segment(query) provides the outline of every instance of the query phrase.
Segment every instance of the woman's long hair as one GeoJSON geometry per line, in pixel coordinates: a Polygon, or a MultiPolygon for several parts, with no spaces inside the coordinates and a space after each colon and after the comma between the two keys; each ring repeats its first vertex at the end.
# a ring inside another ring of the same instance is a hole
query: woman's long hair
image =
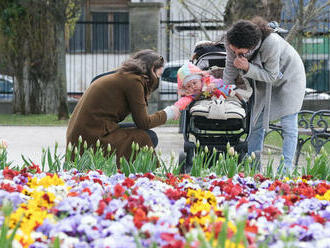
{"type": "Polygon", "coordinates": [[[145,49],[147,50],[142,50],[136,53],[130,58],[124,62],[118,70],[119,73],[132,73],[138,75],[144,76],[147,80],[146,81],[147,83],[144,88],[145,92],[145,98],[147,105],[148,103],[147,99],[151,94],[151,93],[159,87],[159,78],[155,78],[155,71],[160,68],[164,66],[164,58],[154,51],[149,49],[145,49]]]}
{"type": "Polygon", "coordinates": [[[152,70],[156,70],[164,66],[164,58],[154,51],[149,49],[145,49],[147,50],[142,50],[136,53],[122,64],[118,70],[118,72],[123,73],[133,73],[139,75],[144,75],[148,77],[150,80],[152,77],[152,70]]]}

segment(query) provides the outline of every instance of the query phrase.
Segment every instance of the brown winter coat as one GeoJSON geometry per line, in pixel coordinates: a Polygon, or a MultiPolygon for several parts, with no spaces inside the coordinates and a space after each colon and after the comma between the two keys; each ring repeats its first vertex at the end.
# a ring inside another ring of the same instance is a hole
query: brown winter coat
{"type": "Polygon", "coordinates": [[[146,77],[133,74],[125,74],[116,72],[116,73],[101,77],[92,83],[83,95],[74,110],[68,125],[66,136],[67,144],[70,142],[76,146],[80,134],[85,142],[90,146],[95,147],[96,141],[99,139],[104,149],[110,144],[112,149],[116,149],[117,163],[120,157],[124,156],[128,159],[131,153],[131,146],[132,142],[138,143],[140,147],[153,145],[149,135],[144,131],[166,123],[166,113],[163,111],[159,111],[151,115],[147,114],[147,98],[155,82],[149,81],[146,77]],[[131,113],[137,128],[120,128],[118,123],[124,120],[131,113]]]}

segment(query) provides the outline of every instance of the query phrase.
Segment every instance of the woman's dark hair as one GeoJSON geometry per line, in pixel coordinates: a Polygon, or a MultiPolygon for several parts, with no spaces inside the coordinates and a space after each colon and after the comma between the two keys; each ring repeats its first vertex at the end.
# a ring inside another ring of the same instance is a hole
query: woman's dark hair
{"type": "Polygon", "coordinates": [[[152,69],[156,70],[164,66],[164,58],[154,51],[149,49],[145,49],[147,50],[142,50],[136,53],[127,60],[122,64],[118,71],[122,73],[133,73],[139,75],[147,75],[150,79],[152,74],[152,69]]]}
{"type": "Polygon", "coordinates": [[[271,28],[267,26],[268,22],[261,17],[257,16],[250,21],[248,20],[240,20],[235,23],[227,32],[227,39],[229,43],[238,48],[243,48],[252,49],[257,46],[258,43],[265,38],[272,32],[271,28]]]}

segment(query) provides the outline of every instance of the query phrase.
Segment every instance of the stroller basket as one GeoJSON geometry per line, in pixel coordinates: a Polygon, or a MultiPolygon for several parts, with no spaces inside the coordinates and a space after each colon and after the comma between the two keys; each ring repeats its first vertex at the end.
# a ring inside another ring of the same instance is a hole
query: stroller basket
{"type": "Polygon", "coordinates": [[[218,130],[225,131],[235,131],[243,129],[241,128],[245,129],[245,119],[236,119],[218,120],[208,119],[202,116],[196,116],[193,118],[194,126],[197,128],[201,130],[209,130],[214,131],[218,130]]]}
{"type": "Polygon", "coordinates": [[[239,142],[239,138],[241,138],[237,136],[223,135],[221,136],[200,136],[196,138],[200,141],[200,142],[202,146],[206,146],[204,145],[215,147],[213,146],[220,145],[227,145],[227,143],[233,144],[237,144],[239,142]]]}

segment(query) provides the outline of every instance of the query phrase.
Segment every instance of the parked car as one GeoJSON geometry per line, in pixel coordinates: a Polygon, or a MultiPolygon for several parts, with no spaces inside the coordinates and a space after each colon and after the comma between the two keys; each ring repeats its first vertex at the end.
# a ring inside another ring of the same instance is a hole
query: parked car
{"type": "Polygon", "coordinates": [[[174,101],[178,99],[177,92],[177,72],[180,67],[186,62],[182,60],[177,60],[175,61],[169,62],[165,64],[163,73],[160,80],[159,90],[160,98],[161,101],[174,101]]]}
{"type": "MultiPolygon", "coordinates": [[[[13,78],[9,76],[0,74],[0,100],[11,101],[13,100],[14,89],[13,86],[13,78]]],[[[82,94],[79,95],[79,97],[71,96],[69,93],[68,96],[67,100],[73,102],[77,102],[81,96],[82,94]]]]}
{"type": "Polygon", "coordinates": [[[0,74],[0,99],[12,100],[13,96],[13,81],[12,77],[0,74]]]}
{"type": "Polygon", "coordinates": [[[330,98],[330,94],[326,92],[318,92],[317,90],[309,88],[306,88],[305,93],[304,101],[305,100],[329,100],[330,98]]]}

